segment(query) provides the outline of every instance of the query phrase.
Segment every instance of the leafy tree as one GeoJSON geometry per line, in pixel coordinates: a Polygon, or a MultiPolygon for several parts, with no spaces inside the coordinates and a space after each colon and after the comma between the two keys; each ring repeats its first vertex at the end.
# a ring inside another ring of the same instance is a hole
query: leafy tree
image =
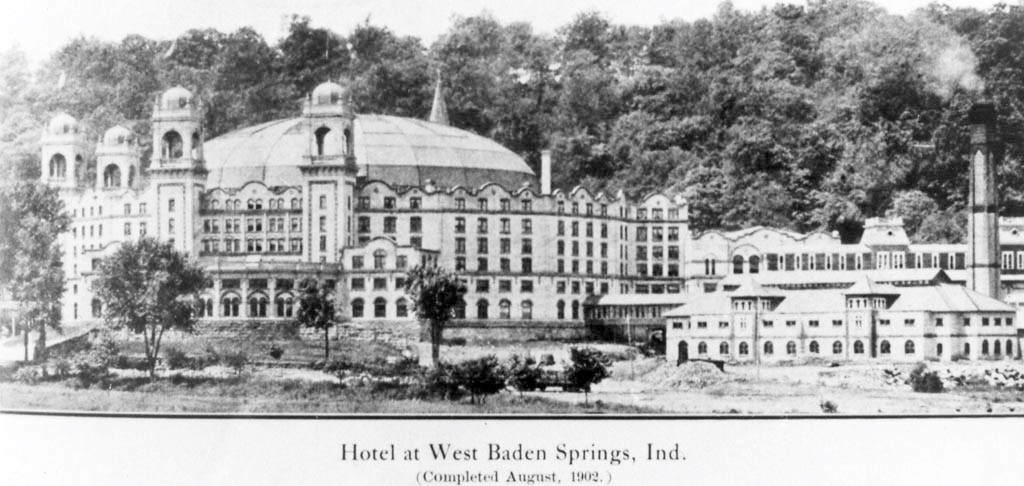
{"type": "Polygon", "coordinates": [[[61,311],[61,301],[65,284],[62,262],[62,253],[57,239],[59,234],[67,230],[70,222],[68,215],[63,210],[63,202],[59,199],[57,190],[34,183],[21,182],[11,186],[0,186],[0,282],[9,289],[14,300],[19,303],[18,316],[21,326],[25,331],[25,359],[29,360],[28,339],[28,330],[35,330],[38,334],[34,356],[37,360],[46,358],[46,328],[60,331],[61,311]]]}
{"type": "Polygon", "coordinates": [[[144,339],[145,351],[150,377],[155,379],[155,369],[164,332],[171,329],[186,332],[193,332],[196,321],[196,310],[200,303],[199,294],[207,285],[208,279],[201,267],[167,243],[159,242],[150,238],[143,238],[136,242],[123,243],[115,253],[103,259],[94,284],[94,292],[103,304],[103,316],[106,323],[112,329],[126,328],[134,334],[141,334],[144,339]]]}
{"type": "Polygon", "coordinates": [[[306,278],[299,283],[300,292],[296,320],[300,325],[310,328],[322,330],[324,338],[324,360],[329,359],[329,330],[338,323],[335,305],[335,290],[326,281],[322,284],[313,278],[306,278]]]}
{"type": "Polygon", "coordinates": [[[470,393],[472,403],[482,403],[486,396],[498,393],[505,388],[506,376],[507,372],[500,364],[495,356],[491,355],[476,359],[462,362],[456,365],[454,372],[456,381],[470,393]]]}
{"type": "Polygon", "coordinates": [[[537,388],[542,377],[543,371],[532,357],[528,357],[524,358],[519,355],[513,355],[511,361],[508,366],[509,384],[521,392],[533,390],[537,388]]]}
{"type": "Polygon", "coordinates": [[[591,385],[599,383],[610,374],[606,357],[600,351],[590,348],[578,348],[574,347],[570,350],[572,363],[566,366],[566,379],[575,388],[582,389],[585,393],[585,403],[589,403],[589,393],[591,385]]]}
{"type": "Polygon", "coordinates": [[[431,343],[432,360],[434,367],[438,366],[440,359],[439,353],[444,329],[447,324],[454,316],[456,308],[461,305],[467,289],[461,282],[457,275],[450,273],[441,267],[416,265],[408,272],[405,291],[411,298],[417,317],[428,325],[431,343]]]}

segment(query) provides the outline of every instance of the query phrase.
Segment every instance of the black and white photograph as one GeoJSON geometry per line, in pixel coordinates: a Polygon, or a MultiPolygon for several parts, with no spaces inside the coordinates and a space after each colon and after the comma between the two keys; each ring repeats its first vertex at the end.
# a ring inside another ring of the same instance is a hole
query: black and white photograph
{"type": "MultiPolygon", "coordinates": [[[[808,436],[820,427],[879,426],[885,418],[910,428],[992,429],[1020,439],[1024,396],[1024,4],[1012,1],[727,0],[714,2],[257,0],[156,2],[44,0],[10,2],[0,20],[0,410],[13,430],[113,426],[220,437],[230,423],[293,434],[320,417],[328,427],[364,431],[361,439],[321,443],[316,429],[287,438],[327,448],[332,465],[480,461],[463,473],[420,470],[388,477],[387,484],[632,484],[622,468],[691,468],[704,427],[725,462],[722,430],[778,427],[789,419],[808,436]],[[545,443],[486,441],[475,421],[489,419],[506,438],[551,428],[545,443]],[[447,427],[452,438],[405,444],[428,424],[447,427]],[[687,427],[685,444],[656,430],[660,427],[687,427]],[[551,471],[521,472],[511,464],[551,464],[551,471]],[[606,437],[627,436],[630,423],[639,427],[627,447],[606,437]],[[585,425],[594,441],[565,442],[585,425]],[[450,442],[476,435],[481,444],[450,442]]],[[[369,469],[340,482],[358,485],[378,474],[369,469]]],[[[287,484],[300,477],[276,476],[261,480],[287,484]]],[[[1005,471],[975,478],[1005,482],[1005,471]]],[[[20,435],[0,433],[10,449],[20,435]]]]}

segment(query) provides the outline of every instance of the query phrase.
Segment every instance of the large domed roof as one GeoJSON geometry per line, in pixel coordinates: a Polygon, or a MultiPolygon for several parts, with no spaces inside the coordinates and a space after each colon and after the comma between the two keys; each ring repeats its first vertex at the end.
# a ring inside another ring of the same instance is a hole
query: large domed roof
{"type": "MultiPolygon", "coordinates": [[[[522,158],[492,140],[452,127],[415,119],[380,115],[358,115],[354,121],[355,154],[360,176],[384,181],[392,185],[424,185],[428,179],[440,186],[478,186],[488,182],[499,183],[510,189],[517,188],[525,182],[534,182],[534,174],[522,158]]],[[[299,167],[311,151],[312,136],[306,118],[294,118],[274,121],[228,133],[210,140],[204,144],[204,156],[208,172],[207,187],[235,188],[252,181],[259,181],[269,186],[298,186],[303,183],[299,167]]]]}

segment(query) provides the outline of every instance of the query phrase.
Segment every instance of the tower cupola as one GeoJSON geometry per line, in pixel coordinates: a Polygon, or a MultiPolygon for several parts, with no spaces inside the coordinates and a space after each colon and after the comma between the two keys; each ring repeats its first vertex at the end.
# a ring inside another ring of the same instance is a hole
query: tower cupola
{"type": "Polygon", "coordinates": [[[55,187],[67,189],[74,188],[77,183],[76,179],[78,167],[83,164],[84,142],[77,119],[66,113],[59,113],[51,119],[41,138],[41,182],[55,187]]]}

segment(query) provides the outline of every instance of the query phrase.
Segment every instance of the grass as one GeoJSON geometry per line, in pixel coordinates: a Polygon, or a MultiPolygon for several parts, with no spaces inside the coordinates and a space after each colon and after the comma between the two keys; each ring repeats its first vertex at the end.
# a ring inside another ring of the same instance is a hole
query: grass
{"type": "Polygon", "coordinates": [[[472,405],[465,399],[455,402],[436,399],[408,398],[393,390],[374,390],[366,388],[350,388],[328,383],[311,383],[295,380],[266,380],[243,375],[238,377],[211,379],[164,378],[153,382],[143,378],[118,379],[107,389],[75,389],[66,382],[48,382],[32,385],[13,383],[0,383],[0,408],[11,409],[152,413],[256,414],[267,413],[314,414],[536,414],[623,413],[654,413],[658,410],[628,405],[593,404],[588,407],[531,396],[522,396],[508,391],[489,397],[484,404],[472,405]]]}
{"type": "MultiPolygon", "coordinates": [[[[323,341],[308,339],[236,339],[196,335],[168,338],[161,345],[161,357],[165,357],[165,351],[169,348],[177,349],[192,357],[205,356],[211,349],[222,354],[229,352],[244,352],[252,361],[297,365],[307,365],[311,362],[324,359],[323,341]],[[270,348],[276,345],[285,351],[279,361],[270,357],[270,348]]],[[[368,341],[336,340],[331,339],[330,344],[330,359],[335,360],[343,359],[351,362],[369,361],[386,356],[400,356],[403,350],[383,342],[368,341]]],[[[141,338],[133,338],[126,340],[117,340],[121,354],[140,356],[144,355],[144,345],[141,338]]]]}

